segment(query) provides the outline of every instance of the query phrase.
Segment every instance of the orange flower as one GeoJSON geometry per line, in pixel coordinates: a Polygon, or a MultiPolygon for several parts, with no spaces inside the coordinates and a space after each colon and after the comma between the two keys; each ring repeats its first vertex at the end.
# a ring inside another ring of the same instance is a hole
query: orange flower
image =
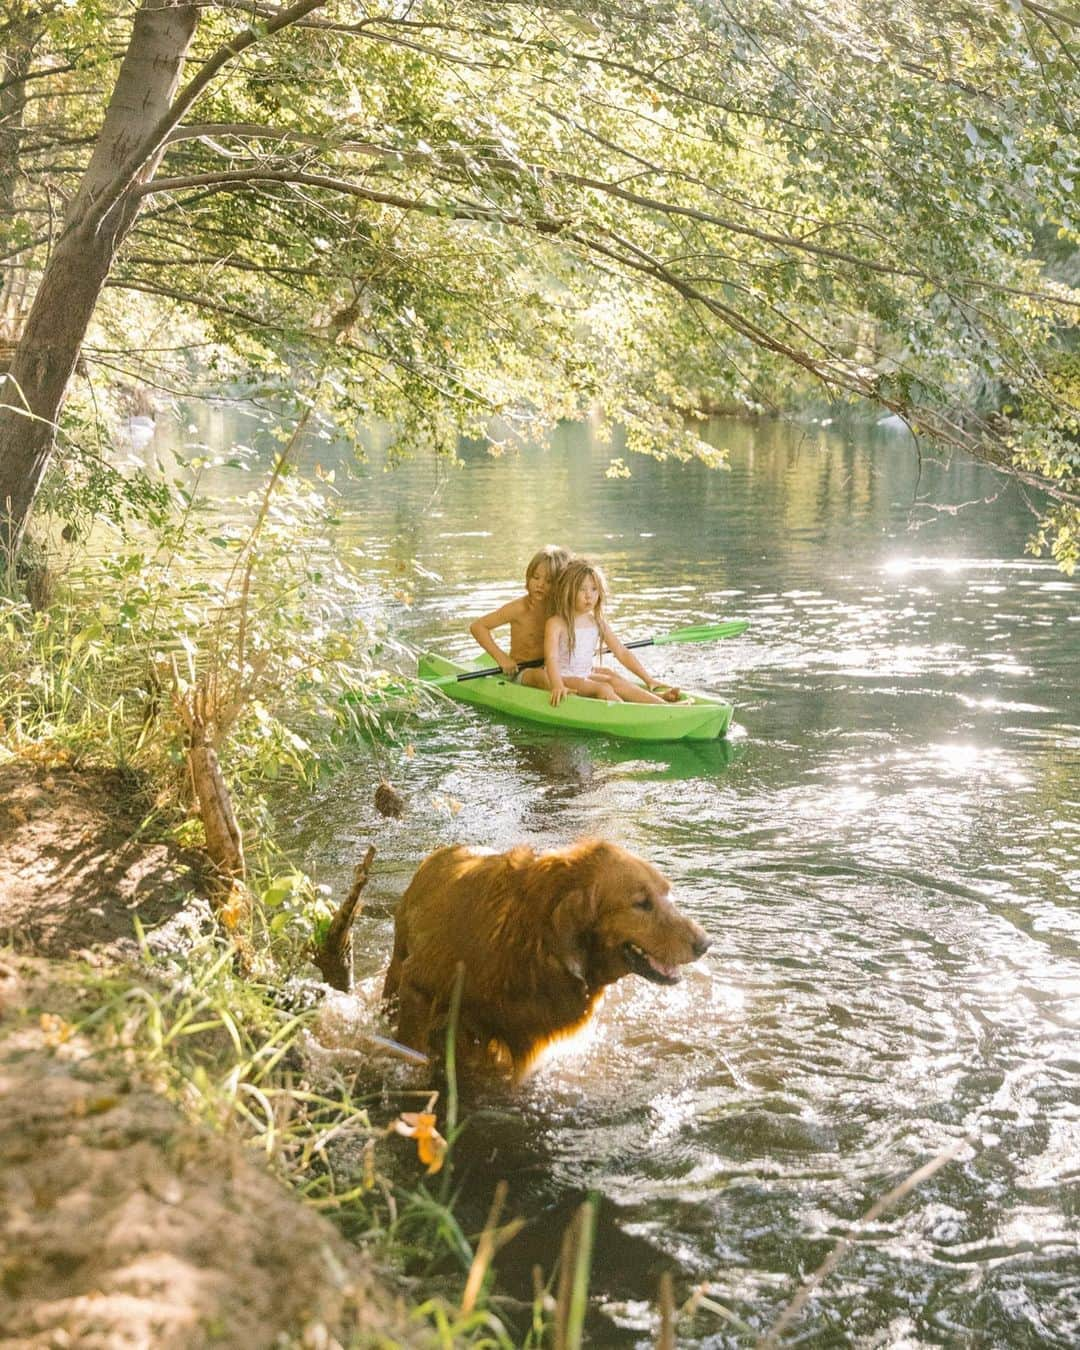
{"type": "Polygon", "coordinates": [[[223,925],[229,933],[234,933],[247,918],[250,912],[250,897],[241,883],[234,881],[226,898],[219,908],[218,915],[223,925]]]}
{"type": "Polygon", "coordinates": [[[437,1117],[433,1114],[422,1112],[405,1112],[395,1121],[392,1128],[398,1134],[416,1139],[419,1161],[426,1165],[428,1174],[434,1174],[442,1168],[448,1144],[435,1127],[437,1117]]]}

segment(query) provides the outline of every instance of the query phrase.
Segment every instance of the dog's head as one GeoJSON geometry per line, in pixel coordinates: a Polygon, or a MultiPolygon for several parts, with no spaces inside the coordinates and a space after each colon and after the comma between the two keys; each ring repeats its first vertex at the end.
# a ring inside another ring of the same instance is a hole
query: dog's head
{"type": "Polygon", "coordinates": [[[669,898],[670,883],[654,866],[609,842],[578,845],[567,857],[566,886],[552,914],[552,928],[560,961],[594,991],[628,974],[636,974],[656,984],[673,985],[679,978],[678,968],[704,954],[710,944],[704,929],[679,911],[669,898]]]}

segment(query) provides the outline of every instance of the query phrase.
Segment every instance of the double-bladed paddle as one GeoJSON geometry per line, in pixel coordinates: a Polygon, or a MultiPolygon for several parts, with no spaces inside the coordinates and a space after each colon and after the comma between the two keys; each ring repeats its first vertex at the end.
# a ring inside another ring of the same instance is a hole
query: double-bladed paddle
{"type": "MultiPolygon", "coordinates": [[[[740,620],[708,625],[704,624],[694,625],[668,633],[623,643],[627,649],[691,642],[703,642],[736,636],[744,632],[749,625],[748,621],[740,620]]],[[[499,666],[461,673],[455,676],[444,676],[424,682],[437,685],[483,678],[503,673],[499,666]]],[[[544,666],[544,658],[539,658],[516,663],[519,670],[544,666]]]]}

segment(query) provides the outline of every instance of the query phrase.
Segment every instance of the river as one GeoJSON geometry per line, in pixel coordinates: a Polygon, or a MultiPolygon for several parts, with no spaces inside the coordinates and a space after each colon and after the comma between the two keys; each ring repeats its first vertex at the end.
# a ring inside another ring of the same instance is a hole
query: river
{"type": "MultiPolygon", "coordinates": [[[[673,1270],[679,1300],[707,1281],[711,1298],[760,1331],[876,1199],[938,1153],[966,1138],[957,1158],[863,1231],[797,1323],[801,1344],[816,1346],[1074,1346],[1080,1343],[1080,737],[1080,584],[1023,551],[1034,517],[1019,494],[970,461],[920,461],[906,433],[884,428],[714,422],[709,437],[730,450],[730,471],[629,457],[630,479],[605,476],[611,455],[582,426],[562,430],[553,448],[493,456],[467,446],[459,469],[423,456],[387,472],[378,453],[343,487],[341,540],[362,548],[372,579],[407,578],[413,604],[390,613],[394,634],[410,645],[468,654],[467,621],[520,592],[523,566],[534,548],[553,541],[599,558],[612,581],[614,628],[628,638],[723,618],[750,619],[746,635],[716,645],[657,648],[646,660],[657,675],[719,693],[737,704],[729,743],[649,748],[561,735],[453,705],[418,716],[385,767],[412,807],[401,823],[374,814],[369,761],[310,798],[296,799],[283,828],[308,867],[339,894],[369,840],[381,851],[356,947],[369,998],[390,948],[393,906],[422,855],[440,844],[560,846],[583,834],[606,836],[648,857],[672,878],[680,904],[709,930],[714,946],[674,990],[626,979],[610,994],[590,1034],[516,1091],[474,1094],[458,1160],[465,1216],[480,1222],[498,1176],[510,1181],[511,1208],[536,1220],[502,1262],[506,1287],[526,1293],[533,1259],[549,1262],[572,1206],[590,1190],[602,1196],[592,1286],[594,1344],[653,1344],[658,1273],[673,1270]]],[[[717,1347],[749,1343],[722,1315],[703,1308],[679,1326],[679,1345],[717,1347]]]]}

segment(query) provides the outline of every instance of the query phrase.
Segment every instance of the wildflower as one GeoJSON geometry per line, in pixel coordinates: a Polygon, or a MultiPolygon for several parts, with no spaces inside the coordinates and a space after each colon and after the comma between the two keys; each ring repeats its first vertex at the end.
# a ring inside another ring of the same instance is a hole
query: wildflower
{"type": "Polygon", "coordinates": [[[434,1174],[442,1168],[448,1144],[435,1127],[437,1116],[424,1112],[405,1112],[395,1121],[392,1127],[397,1134],[416,1139],[419,1161],[426,1165],[428,1174],[434,1174]]]}

